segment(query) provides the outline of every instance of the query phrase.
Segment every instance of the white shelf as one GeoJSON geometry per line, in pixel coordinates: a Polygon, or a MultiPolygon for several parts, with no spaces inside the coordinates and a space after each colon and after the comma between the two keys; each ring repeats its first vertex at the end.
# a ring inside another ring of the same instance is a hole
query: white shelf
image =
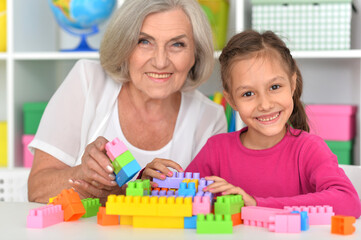
{"type": "Polygon", "coordinates": [[[14,55],[14,59],[17,60],[32,60],[30,61],[37,60],[67,60],[88,59],[99,59],[99,53],[97,52],[27,52],[25,53],[15,53],[14,55]]]}

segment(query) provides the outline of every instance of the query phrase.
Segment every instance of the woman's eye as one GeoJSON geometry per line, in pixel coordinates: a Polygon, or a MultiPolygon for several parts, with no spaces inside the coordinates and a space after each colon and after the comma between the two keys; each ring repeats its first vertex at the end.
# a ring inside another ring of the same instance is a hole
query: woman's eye
{"type": "Polygon", "coordinates": [[[270,89],[271,90],[275,90],[280,88],[280,85],[272,85],[270,89]]]}
{"type": "Polygon", "coordinates": [[[252,92],[247,92],[243,94],[243,97],[249,97],[254,95],[254,93],[252,92]]]}
{"type": "Polygon", "coordinates": [[[148,41],[149,40],[144,39],[140,39],[138,42],[138,44],[141,44],[146,45],[151,43],[148,41]]]}
{"type": "Polygon", "coordinates": [[[177,42],[172,44],[174,45],[172,46],[177,47],[183,47],[186,45],[182,42],[177,42]]]}

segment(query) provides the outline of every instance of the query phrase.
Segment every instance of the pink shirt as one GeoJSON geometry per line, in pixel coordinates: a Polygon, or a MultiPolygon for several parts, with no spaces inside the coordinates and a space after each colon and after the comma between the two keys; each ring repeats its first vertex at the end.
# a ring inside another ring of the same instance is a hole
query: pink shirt
{"type": "MultiPolygon", "coordinates": [[[[343,171],[338,165],[336,156],[331,151],[323,140],[318,136],[303,132],[297,137],[292,135],[288,132],[280,142],[271,148],[262,150],[254,150],[244,147],[239,139],[240,133],[248,129],[245,128],[236,132],[221,134],[211,137],[206,144],[187,168],[186,172],[200,172],[201,177],[216,175],[223,178],[230,183],[241,188],[256,199],[258,206],[281,208],[285,206],[305,206],[328,205],[333,206],[335,214],[359,217],[361,213],[361,205],[359,197],[354,187],[343,171]]],[[[292,134],[297,134],[300,130],[291,129],[292,134]]]]}

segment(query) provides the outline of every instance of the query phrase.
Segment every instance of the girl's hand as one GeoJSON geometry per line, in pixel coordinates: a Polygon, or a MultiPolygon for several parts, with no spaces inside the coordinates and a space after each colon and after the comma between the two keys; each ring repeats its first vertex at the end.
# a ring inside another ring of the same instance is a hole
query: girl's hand
{"type": "MultiPolygon", "coordinates": [[[[184,172],[184,171],[181,166],[177,163],[171,160],[165,159],[155,158],[152,162],[148,163],[143,171],[141,178],[142,179],[148,179],[153,180],[151,179],[155,178],[163,180],[167,177],[169,177],[173,176],[173,172],[169,170],[168,166],[178,171],[179,172],[184,172]]],[[[154,187],[158,187],[158,183],[151,182],[151,186],[154,187]]]]}
{"type": "Polygon", "coordinates": [[[127,184],[125,184],[121,187],[117,186],[104,188],[98,188],[87,182],[83,180],[73,180],[75,181],[70,181],[70,183],[73,189],[79,194],[81,199],[90,198],[99,198],[101,205],[105,205],[108,195],[113,194],[119,195],[121,194],[125,195],[126,193],[127,184]]]}
{"type": "MultiPolygon", "coordinates": [[[[118,184],[114,181],[115,179],[114,170],[112,165],[109,159],[105,153],[105,146],[108,140],[103,137],[98,137],[95,141],[89,144],[85,149],[84,153],[82,157],[82,162],[78,169],[77,174],[72,178],[74,179],[69,179],[69,182],[81,181],[86,183],[99,190],[104,190],[109,191],[113,189],[118,184]]],[[[96,192],[94,191],[88,190],[91,192],[96,192]]]]}
{"type": "Polygon", "coordinates": [[[219,177],[215,176],[208,176],[210,177],[205,177],[206,180],[211,180],[215,182],[211,184],[204,188],[203,191],[207,191],[215,194],[216,193],[222,193],[222,195],[237,194],[242,195],[242,196],[245,206],[256,206],[257,204],[254,198],[245,192],[244,190],[229,183],[225,180],[219,177]]]}

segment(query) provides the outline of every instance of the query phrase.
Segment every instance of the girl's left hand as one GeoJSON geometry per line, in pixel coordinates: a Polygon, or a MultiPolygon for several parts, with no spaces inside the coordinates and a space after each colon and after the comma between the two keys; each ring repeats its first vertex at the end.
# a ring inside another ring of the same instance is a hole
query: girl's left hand
{"type": "Polygon", "coordinates": [[[237,194],[242,195],[243,200],[245,204],[245,206],[256,206],[257,204],[255,199],[244,191],[244,190],[239,187],[233,185],[229,183],[225,180],[219,177],[215,176],[208,176],[210,177],[205,177],[206,181],[211,180],[215,182],[211,184],[204,188],[203,191],[207,191],[215,194],[216,193],[222,193],[222,195],[237,194]]]}

